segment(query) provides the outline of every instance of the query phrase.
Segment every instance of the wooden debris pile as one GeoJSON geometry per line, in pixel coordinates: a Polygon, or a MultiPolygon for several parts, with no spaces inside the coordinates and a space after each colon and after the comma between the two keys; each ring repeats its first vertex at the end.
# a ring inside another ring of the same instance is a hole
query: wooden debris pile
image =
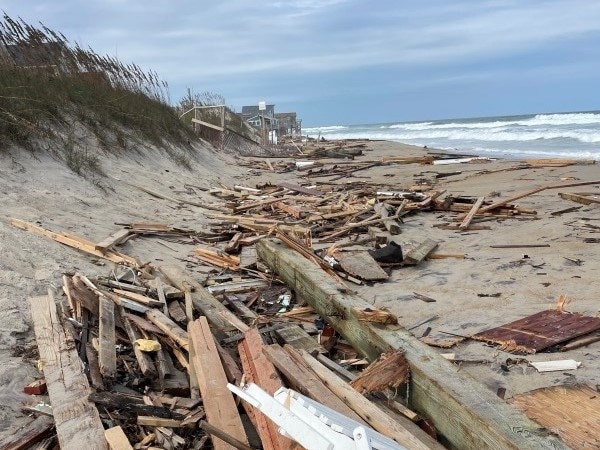
{"type": "MultiPolygon", "coordinates": [[[[180,269],[162,266],[157,272],[146,266],[143,270],[126,269],[112,279],[102,277],[90,278],[80,273],[65,275],[62,280],[64,296],[56,297],[50,290],[48,296],[30,299],[40,357],[40,364],[48,387],[50,408],[61,448],[153,448],[176,449],[207,448],[211,439],[213,448],[255,448],[259,446],[276,449],[301,448],[278,432],[277,426],[252,405],[242,401],[243,413],[226,384],[255,383],[270,394],[287,385],[351,419],[364,423],[409,448],[442,448],[415,425],[419,417],[396,400],[387,400],[387,390],[403,388],[411,374],[401,351],[384,356],[359,377],[325,356],[326,350],[311,333],[318,333],[315,322],[318,317],[310,307],[294,306],[287,287],[262,280],[215,283],[205,288],[180,269]],[[260,440],[248,434],[241,420],[247,414],[260,440]],[[82,412],[75,414],[60,412],[76,403],[82,412]],[[76,434],[85,421],[86,433],[76,434]],[[276,297],[270,309],[266,299],[276,297]]],[[[322,342],[330,350],[328,354],[349,367],[362,367],[366,363],[353,348],[327,331],[325,325],[322,342]]],[[[40,417],[10,441],[30,445],[51,435],[51,421],[40,417]]]]}

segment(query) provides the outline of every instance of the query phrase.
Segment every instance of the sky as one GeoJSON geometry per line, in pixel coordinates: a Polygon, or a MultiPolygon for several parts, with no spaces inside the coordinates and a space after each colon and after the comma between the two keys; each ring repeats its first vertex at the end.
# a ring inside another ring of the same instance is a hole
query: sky
{"type": "Polygon", "coordinates": [[[12,17],[18,16],[30,23],[41,22],[85,46],[155,71],[168,82],[173,104],[190,88],[195,92],[208,91],[222,95],[238,112],[243,105],[254,105],[263,100],[276,105],[276,112],[296,111],[304,126],[374,123],[600,109],[600,2],[596,0],[410,0],[192,0],[39,0],[0,0],[0,7],[12,17]]]}

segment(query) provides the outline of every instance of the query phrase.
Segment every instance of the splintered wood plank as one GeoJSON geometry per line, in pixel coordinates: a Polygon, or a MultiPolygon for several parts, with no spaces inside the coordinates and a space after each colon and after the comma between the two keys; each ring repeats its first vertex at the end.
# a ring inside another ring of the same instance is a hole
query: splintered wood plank
{"type": "Polygon", "coordinates": [[[163,306],[163,303],[160,301],[146,296],[141,294],[120,289],[113,289],[114,293],[125,298],[135,301],[149,307],[158,307],[163,306]]]}
{"type": "Polygon", "coordinates": [[[81,362],[72,339],[65,331],[58,317],[55,304],[50,296],[29,298],[29,301],[34,328],[44,374],[52,407],[56,429],[61,449],[66,450],[80,450],[84,448],[90,448],[90,443],[94,443],[96,449],[106,450],[108,448],[104,436],[104,430],[96,407],[88,400],[91,390],[81,362]]]}
{"type": "Polygon", "coordinates": [[[499,344],[504,351],[523,353],[535,353],[549,347],[592,332],[600,329],[600,318],[587,316],[577,313],[571,313],[554,310],[545,310],[507,324],[484,331],[471,337],[476,340],[499,344]]]}
{"type": "Polygon", "coordinates": [[[410,376],[410,368],[402,351],[395,351],[393,352],[383,353],[380,358],[365,369],[353,380],[349,384],[362,394],[384,391],[388,388],[395,389],[408,381],[410,376]]]}
{"type": "Polygon", "coordinates": [[[109,236],[100,242],[95,245],[95,249],[103,253],[107,250],[116,245],[124,241],[133,231],[126,229],[120,229],[109,236]]]}
{"type": "Polygon", "coordinates": [[[133,450],[133,449],[123,430],[120,426],[116,426],[105,431],[105,436],[111,450],[133,450]]]}
{"type": "Polygon", "coordinates": [[[313,188],[304,187],[299,185],[287,182],[279,182],[276,186],[282,187],[286,189],[305,194],[311,196],[315,196],[320,197],[324,195],[323,192],[313,188]]]}
{"type": "Polygon", "coordinates": [[[339,263],[342,269],[349,274],[362,280],[371,281],[384,280],[388,278],[387,274],[379,265],[367,251],[337,251],[332,255],[339,263]]]}
{"type": "Polygon", "coordinates": [[[354,389],[347,383],[336,375],[305,351],[301,351],[299,355],[310,368],[339,398],[343,398],[345,402],[376,430],[385,435],[393,439],[400,444],[412,450],[429,450],[433,448],[442,448],[438,445],[429,445],[416,438],[412,433],[407,430],[398,422],[354,389]]]}
{"type": "Polygon", "coordinates": [[[15,432],[13,435],[7,437],[0,441],[0,448],[4,450],[24,450],[29,448],[42,440],[47,436],[48,436],[54,427],[54,423],[52,418],[45,415],[41,415],[24,427],[15,432]]]}
{"type": "MultiPolygon", "coordinates": [[[[193,344],[194,354],[189,362],[194,367],[208,422],[235,438],[248,445],[248,441],[244,429],[233,395],[227,388],[227,378],[219,357],[218,351],[206,317],[202,316],[188,324],[189,337],[193,344]]],[[[230,446],[225,442],[217,438],[213,438],[213,445],[216,450],[229,450],[230,446]]]]}
{"type": "Polygon", "coordinates": [[[309,370],[307,366],[299,361],[295,360],[279,345],[274,344],[263,347],[263,351],[267,357],[295,390],[307,396],[348,417],[361,423],[365,423],[356,413],[341,400],[309,370]]]}
{"type": "Polygon", "coordinates": [[[510,401],[512,403],[534,421],[555,433],[571,448],[575,450],[600,449],[600,396],[598,392],[586,386],[554,386],[552,387],[539,389],[513,397],[510,401]]]}
{"type": "Polygon", "coordinates": [[[250,327],[229,310],[211,294],[197,281],[180,268],[176,267],[160,267],[159,269],[166,278],[179,289],[185,292],[189,291],[193,306],[204,315],[215,329],[215,334],[218,339],[225,337],[229,332],[237,330],[243,332],[247,331],[250,327]]]}
{"type": "Polygon", "coordinates": [[[189,341],[188,334],[169,318],[160,311],[155,309],[152,309],[146,312],[146,317],[163,332],[174,340],[178,344],[187,351],[189,350],[189,341]]]}
{"type": "Polygon", "coordinates": [[[100,313],[99,336],[100,349],[99,350],[99,358],[100,372],[104,378],[113,379],[116,374],[116,350],[114,310],[114,303],[108,298],[100,295],[100,313]]]}
{"type": "MultiPolygon", "coordinates": [[[[273,365],[267,358],[262,351],[264,344],[261,335],[255,327],[245,333],[245,336],[238,346],[243,369],[248,383],[254,383],[259,386],[269,394],[273,395],[278,389],[282,387],[282,383],[273,365]]],[[[278,433],[278,426],[258,410],[254,408],[246,402],[242,402],[250,417],[254,419],[255,427],[261,439],[264,450],[289,449],[295,444],[291,441],[278,433]]]]}
{"type": "Polygon", "coordinates": [[[139,265],[136,259],[124,254],[109,250],[104,253],[100,251],[96,250],[94,243],[83,238],[67,233],[58,233],[47,230],[41,227],[22,220],[13,218],[10,223],[16,227],[51,239],[55,241],[90,254],[94,256],[118,263],[134,267],[138,267],[139,265]]]}

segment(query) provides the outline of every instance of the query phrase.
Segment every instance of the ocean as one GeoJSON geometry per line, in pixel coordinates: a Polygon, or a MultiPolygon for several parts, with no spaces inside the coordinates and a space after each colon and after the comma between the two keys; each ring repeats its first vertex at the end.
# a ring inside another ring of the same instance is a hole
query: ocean
{"type": "Polygon", "coordinates": [[[304,128],[302,132],[312,137],[321,136],[328,140],[358,138],[395,141],[414,145],[482,156],[505,158],[541,157],[550,158],[600,159],[600,110],[590,112],[552,113],[511,116],[506,116],[424,121],[418,122],[396,122],[365,125],[340,125],[304,128]]]}

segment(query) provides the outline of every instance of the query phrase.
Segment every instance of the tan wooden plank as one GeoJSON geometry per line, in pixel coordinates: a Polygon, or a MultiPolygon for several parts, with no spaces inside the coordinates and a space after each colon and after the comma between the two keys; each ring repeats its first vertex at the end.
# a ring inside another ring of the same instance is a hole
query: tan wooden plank
{"type": "MultiPolygon", "coordinates": [[[[194,354],[190,362],[194,367],[208,422],[236,439],[249,444],[232,394],[227,388],[227,379],[206,317],[202,316],[188,324],[189,338],[193,342],[194,354]]],[[[214,438],[213,443],[215,450],[230,450],[228,444],[218,438],[214,438]]]]}
{"type": "Polygon", "coordinates": [[[132,232],[128,229],[120,229],[109,236],[95,245],[95,249],[103,253],[110,248],[124,241],[132,232]]]}
{"type": "Polygon", "coordinates": [[[65,331],[59,319],[54,302],[50,296],[29,298],[29,302],[35,333],[40,355],[40,359],[46,381],[59,442],[62,450],[80,450],[85,448],[105,450],[108,448],[104,436],[104,430],[96,407],[87,399],[91,392],[83,365],[78,355],[71,337],[65,331]]]}
{"type": "Polygon", "coordinates": [[[573,193],[559,193],[558,195],[563,199],[572,201],[583,204],[583,205],[598,204],[600,203],[600,199],[596,197],[586,196],[573,193]]]}
{"type": "Polygon", "coordinates": [[[120,316],[121,322],[133,348],[140,370],[145,377],[151,378],[155,378],[158,374],[155,366],[150,355],[147,353],[140,350],[138,346],[134,342],[142,337],[139,331],[134,327],[124,309],[125,308],[118,306],[118,312],[120,316]]]}
{"type": "Polygon", "coordinates": [[[187,351],[189,350],[189,344],[188,333],[182,329],[174,322],[160,311],[155,309],[152,309],[146,312],[146,318],[149,320],[168,336],[170,337],[178,344],[187,351]]]}
{"type": "Polygon", "coordinates": [[[126,255],[110,250],[103,253],[95,249],[94,243],[69,233],[58,233],[50,231],[36,225],[26,222],[22,220],[13,218],[10,223],[16,227],[51,239],[58,242],[85,252],[97,257],[102,258],[118,263],[135,267],[139,265],[136,259],[126,255]]]}
{"type": "Polygon", "coordinates": [[[465,217],[461,223],[458,228],[462,230],[468,229],[471,222],[479,210],[484,201],[485,197],[481,196],[483,197],[479,197],[471,209],[465,217]]]}
{"type": "Polygon", "coordinates": [[[105,431],[105,437],[111,450],[133,450],[133,449],[123,430],[120,426],[115,426],[105,431]]]}
{"type": "Polygon", "coordinates": [[[404,257],[404,263],[417,265],[422,261],[438,246],[438,242],[431,239],[427,239],[416,247],[408,252],[404,257]]]}
{"type": "Polygon", "coordinates": [[[224,128],[210,123],[206,122],[193,118],[190,120],[194,123],[222,132],[224,131],[224,128]]]}
{"type": "Polygon", "coordinates": [[[163,303],[160,301],[146,296],[141,294],[120,289],[113,289],[114,293],[120,296],[137,302],[150,307],[158,307],[163,306],[163,303]]]}
{"type": "Polygon", "coordinates": [[[365,423],[356,413],[341,400],[329,390],[327,386],[310,371],[306,365],[297,360],[294,360],[280,345],[274,344],[263,347],[263,351],[267,357],[282,374],[292,388],[301,393],[356,421],[365,423]]]}

